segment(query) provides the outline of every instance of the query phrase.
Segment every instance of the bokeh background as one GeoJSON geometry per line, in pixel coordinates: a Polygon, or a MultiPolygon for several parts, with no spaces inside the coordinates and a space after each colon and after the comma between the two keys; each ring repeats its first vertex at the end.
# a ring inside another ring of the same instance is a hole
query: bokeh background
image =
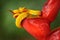
{"type": "MultiPolygon", "coordinates": [[[[25,31],[26,30],[22,28],[20,29],[15,26],[15,19],[11,16],[14,16],[10,13],[12,12],[9,12],[10,9],[15,10],[13,9],[18,9],[20,7],[25,7],[29,9],[40,10],[42,9],[42,7],[46,0],[0,0],[0,40],[35,40],[35,38],[33,38],[30,34],[25,31]]],[[[60,12],[59,12],[57,17],[55,21],[51,24],[51,29],[58,28],[56,27],[60,26],[60,12]]]]}

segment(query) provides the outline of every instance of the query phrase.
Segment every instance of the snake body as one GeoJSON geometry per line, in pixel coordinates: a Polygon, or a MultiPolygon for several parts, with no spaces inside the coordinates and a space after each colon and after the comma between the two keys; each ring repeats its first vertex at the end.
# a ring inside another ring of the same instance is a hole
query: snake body
{"type": "Polygon", "coordinates": [[[41,15],[41,12],[37,10],[29,10],[23,7],[16,10],[14,10],[12,12],[13,13],[13,17],[16,18],[16,22],[15,23],[18,28],[21,28],[22,26],[21,26],[21,23],[22,23],[23,19],[27,18],[27,15],[28,17],[34,18],[34,17],[39,17],[39,15],[41,15]],[[32,15],[34,15],[32,16],[32,15]],[[33,17],[33,16],[35,16],[33,17]]]}

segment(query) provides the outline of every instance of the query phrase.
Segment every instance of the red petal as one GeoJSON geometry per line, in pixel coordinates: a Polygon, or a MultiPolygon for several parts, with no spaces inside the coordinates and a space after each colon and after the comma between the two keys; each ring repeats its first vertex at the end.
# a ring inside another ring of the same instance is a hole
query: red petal
{"type": "Polygon", "coordinates": [[[29,33],[34,37],[37,39],[44,39],[42,38],[46,37],[46,34],[47,36],[50,31],[50,28],[49,21],[45,19],[35,18],[31,18],[29,19],[25,19],[22,23],[23,26],[25,30],[29,33]]]}
{"type": "Polygon", "coordinates": [[[60,27],[56,29],[51,32],[48,38],[48,40],[60,40],[60,27]]]}

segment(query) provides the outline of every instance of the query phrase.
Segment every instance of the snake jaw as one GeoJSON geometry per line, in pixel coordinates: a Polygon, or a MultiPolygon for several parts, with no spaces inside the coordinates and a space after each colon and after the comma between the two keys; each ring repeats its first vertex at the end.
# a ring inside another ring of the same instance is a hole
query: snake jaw
{"type": "Polygon", "coordinates": [[[13,18],[17,18],[19,15],[20,14],[15,14],[14,13],[13,18]]]}

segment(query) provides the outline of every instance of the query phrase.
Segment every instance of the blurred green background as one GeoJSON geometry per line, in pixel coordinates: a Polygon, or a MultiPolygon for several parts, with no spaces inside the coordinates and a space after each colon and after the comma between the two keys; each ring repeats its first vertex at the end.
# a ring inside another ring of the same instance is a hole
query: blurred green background
{"type": "MultiPolygon", "coordinates": [[[[11,16],[14,16],[10,13],[12,12],[9,12],[10,9],[15,10],[13,9],[18,9],[20,7],[25,7],[29,9],[34,9],[41,10],[43,5],[46,0],[0,0],[0,40],[35,40],[35,38],[33,38],[30,34],[25,31],[26,30],[22,28],[20,29],[15,26],[15,19],[11,16]]],[[[56,19],[51,25],[51,29],[53,29],[59,26],[60,24],[60,11],[56,19]]]]}

